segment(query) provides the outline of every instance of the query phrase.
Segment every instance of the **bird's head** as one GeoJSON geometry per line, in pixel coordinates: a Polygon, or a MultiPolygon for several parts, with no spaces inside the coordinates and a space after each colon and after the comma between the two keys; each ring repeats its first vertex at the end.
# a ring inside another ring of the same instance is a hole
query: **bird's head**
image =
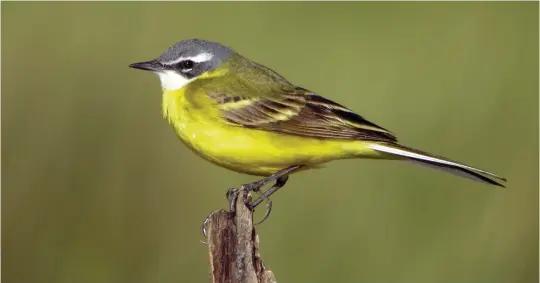
{"type": "Polygon", "coordinates": [[[214,42],[198,39],[188,39],[179,42],[169,48],[157,58],[149,61],[130,64],[130,67],[154,72],[159,76],[161,83],[163,89],[170,90],[180,89],[199,76],[207,72],[217,69],[222,63],[236,53],[230,48],[214,42]]]}

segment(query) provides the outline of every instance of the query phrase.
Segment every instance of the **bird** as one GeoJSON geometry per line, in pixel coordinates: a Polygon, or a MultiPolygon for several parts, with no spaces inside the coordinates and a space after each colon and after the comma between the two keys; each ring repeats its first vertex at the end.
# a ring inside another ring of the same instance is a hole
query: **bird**
{"type": "Polygon", "coordinates": [[[213,41],[193,38],[180,41],[171,46],[158,57],[152,60],[130,64],[130,67],[155,73],[160,79],[162,91],[162,115],[172,126],[180,140],[196,154],[217,165],[237,172],[264,177],[259,180],[242,186],[244,192],[255,191],[261,196],[250,204],[253,208],[263,201],[267,202],[267,210],[263,222],[268,216],[272,207],[269,196],[285,185],[290,174],[319,167],[332,160],[360,158],[373,159],[406,160],[472,179],[486,184],[504,187],[506,179],[495,174],[401,144],[393,133],[361,116],[350,109],[319,94],[294,84],[275,71],[243,56],[229,47],[213,41]],[[274,185],[262,194],[261,187],[275,181],[274,185]]]}

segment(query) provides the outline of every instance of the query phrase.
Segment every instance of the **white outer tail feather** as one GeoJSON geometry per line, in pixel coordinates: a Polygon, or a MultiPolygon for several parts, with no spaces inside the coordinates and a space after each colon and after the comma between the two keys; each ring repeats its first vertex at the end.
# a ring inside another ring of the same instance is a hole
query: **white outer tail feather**
{"type": "Polygon", "coordinates": [[[472,167],[456,162],[432,156],[427,153],[397,145],[389,144],[372,144],[367,147],[380,152],[381,152],[406,158],[414,163],[440,170],[477,181],[490,184],[504,186],[490,178],[494,178],[503,181],[507,180],[489,172],[472,167]]]}

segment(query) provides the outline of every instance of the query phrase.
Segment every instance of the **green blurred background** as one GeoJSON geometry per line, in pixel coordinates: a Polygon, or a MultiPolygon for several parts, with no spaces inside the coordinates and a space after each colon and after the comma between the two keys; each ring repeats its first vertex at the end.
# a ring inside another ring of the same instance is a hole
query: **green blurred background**
{"type": "Polygon", "coordinates": [[[210,211],[227,206],[224,196],[227,188],[257,179],[218,168],[194,155],[178,141],[170,126],[160,117],[160,85],[155,75],[127,68],[128,64],[153,58],[177,41],[192,37],[214,40],[233,47],[245,56],[275,69],[295,83],[342,103],[395,133],[407,144],[499,173],[509,179],[508,189],[498,188],[400,162],[351,160],[332,162],[324,169],[299,173],[274,198],[274,212],[268,221],[259,227],[263,258],[281,282],[513,282],[538,282],[538,3],[198,3],[2,3],[2,259],[3,279],[9,283],[208,282],[208,260],[199,225],[210,211]]]}

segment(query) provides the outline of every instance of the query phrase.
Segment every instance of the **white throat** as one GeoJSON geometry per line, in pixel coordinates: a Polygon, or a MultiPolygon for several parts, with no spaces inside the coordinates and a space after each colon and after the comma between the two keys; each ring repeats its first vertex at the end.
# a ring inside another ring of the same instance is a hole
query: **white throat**
{"type": "Polygon", "coordinates": [[[158,75],[161,82],[162,88],[166,90],[177,90],[182,88],[195,79],[196,78],[190,79],[188,79],[173,71],[167,70],[166,71],[154,72],[158,75]]]}

